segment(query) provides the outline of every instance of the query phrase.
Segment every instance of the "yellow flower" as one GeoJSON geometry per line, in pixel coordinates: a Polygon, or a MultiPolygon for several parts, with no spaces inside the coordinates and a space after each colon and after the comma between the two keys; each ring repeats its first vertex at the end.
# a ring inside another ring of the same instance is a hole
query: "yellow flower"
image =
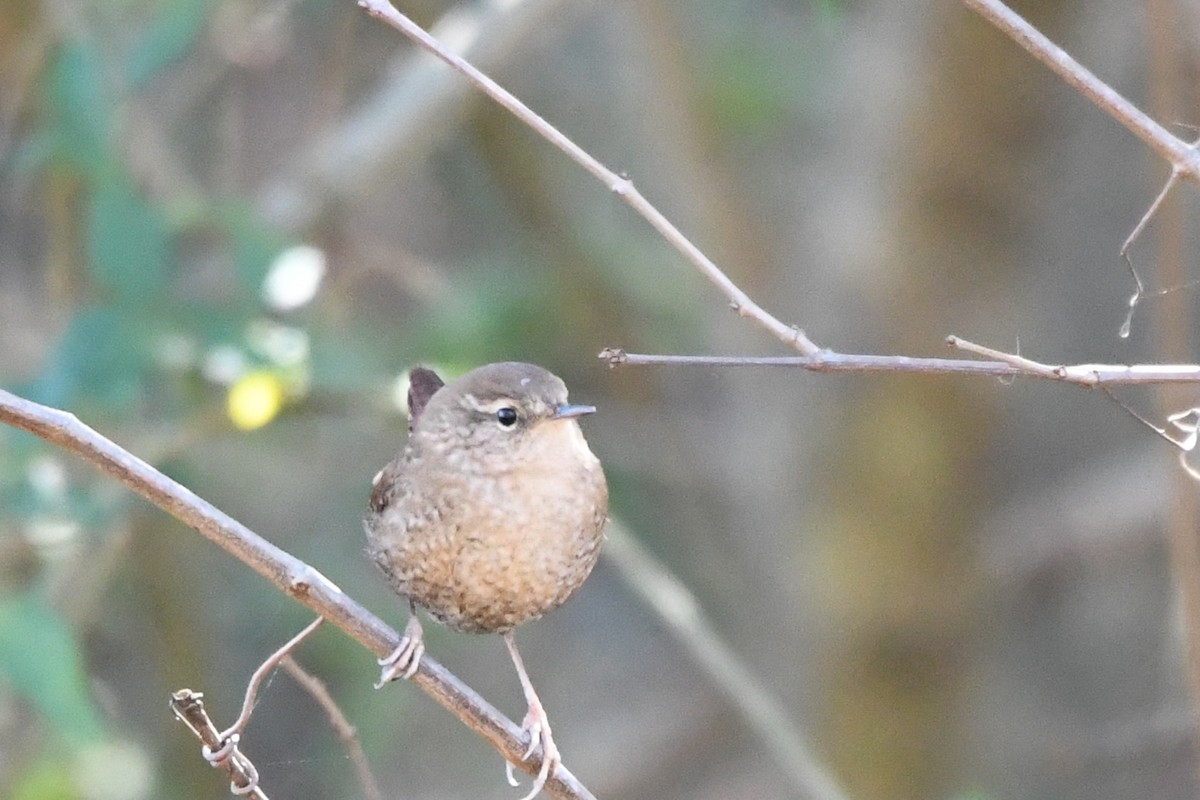
{"type": "Polygon", "coordinates": [[[230,419],[237,428],[246,431],[257,429],[267,424],[277,416],[283,406],[285,394],[285,388],[279,376],[269,370],[255,370],[247,373],[236,380],[230,387],[227,397],[227,412],[230,419]]]}

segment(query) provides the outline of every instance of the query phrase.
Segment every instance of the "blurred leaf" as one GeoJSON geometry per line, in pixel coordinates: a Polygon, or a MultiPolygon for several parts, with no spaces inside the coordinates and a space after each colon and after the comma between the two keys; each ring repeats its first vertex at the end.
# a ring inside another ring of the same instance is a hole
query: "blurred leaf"
{"type": "Polygon", "coordinates": [[[263,282],[272,263],[288,243],[283,237],[260,222],[252,210],[239,205],[230,205],[219,210],[218,223],[225,231],[232,245],[236,272],[243,287],[257,299],[263,282]]]}
{"type": "Polygon", "coordinates": [[[760,47],[749,41],[735,41],[716,51],[710,65],[714,70],[705,92],[705,107],[721,126],[738,135],[750,135],[762,133],[776,125],[787,111],[792,91],[782,80],[772,51],[760,47]]]}
{"type": "Polygon", "coordinates": [[[204,27],[211,9],[216,7],[208,0],[166,0],[160,6],[155,19],[131,54],[127,63],[126,74],[131,85],[136,88],[142,88],[153,79],[158,72],[182,58],[194,44],[204,27]]]}
{"type": "Polygon", "coordinates": [[[80,796],[71,776],[69,764],[62,760],[43,759],[32,765],[14,780],[11,789],[11,800],[77,800],[80,796]]]}
{"type": "Polygon", "coordinates": [[[150,301],[162,291],[166,273],[172,262],[171,239],[165,220],[158,211],[147,203],[124,176],[120,175],[97,181],[90,198],[88,225],[88,255],[92,274],[112,297],[122,300],[150,301]]]}
{"type": "Polygon", "coordinates": [[[0,602],[0,675],[20,694],[30,700],[64,739],[74,745],[100,740],[104,732],[101,718],[89,695],[80,650],[72,632],[59,615],[40,597],[26,595],[10,597],[0,602]]]}
{"type": "Polygon", "coordinates": [[[61,47],[50,69],[47,96],[52,110],[54,131],[60,155],[88,169],[97,169],[107,161],[112,125],[110,114],[112,106],[104,87],[102,62],[99,52],[93,44],[80,42],[68,42],[61,47]]]}
{"type": "Polygon", "coordinates": [[[694,309],[703,304],[699,293],[704,284],[693,276],[676,281],[670,292],[664,292],[662,274],[658,266],[662,260],[675,258],[658,239],[645,235],[633,237],[617,235],[611,224],[603,219],[587,219],[577,225],[573,231],[582,248],[610,267],[598,277],[607,291],[603,295],[615,298],[631,311],[627,316],[630,330],[643,330],[656,347],[668,350],[686,349],[702,333],[694,309]]]}
{"type": "Polygon", "coordinates": [[[836,22],[841,18],[843,9],[841,0],[815,0],[815,4],[817,8],[820,18],[827,23],[836,22]]]}
{"type": "Polygon", "coordinates": [[[379,326],[364,319],[338,320],[333,324],[327,319],[317,319],[312,326],[312,349],[311,360],[314,388],[322,391],[353,392],[366,391],[371,382],[372,371],[380,364],[392,364],[396,372],[406,366],[411,355],[401,344],[391,340],[379,331],[379,326]]]}
{"type": "Polygon", "coordinates": [[[413,352],[423,359],[460,360],[471,365],[500,359],[537,347],[537,343],[557,335],[560,321],[547,311],[554,308],[553,286],[544,281],[536,281],[530,259],[509,258],[494,256],[475,264],[463,263],[454,277],[458,290],[447,302],[428,310],[428,320],[415,326],[410,337],[413,352]]]}
{"type": "MultiPolygon", "coordinates": [[[[71,481],[62,491],[46,491],[33,477],[41,463],[58,461],[65,454],[40,438],[22,431],[0,429],[0,451],[5,455],[0,461],[0,520],[14,520],[23,525],[61,522],[89,529],[102,529],[110,524],[118,502],[111,494],[95,492],[93,485],[71,481]]],[[[4,552],[0,552],[0,573],[14,565],[5,562],[4,552]]],[[[5,544],[4,537],[0,534],[0,551],[5,544]]],[[[6,587],[0,580],[0,597],[6,587]]]]}
{"type": "Polygon", "coordinates": [[[100,404],[118,407],[126,406],[136,397],[145,369],[145,348],[138,339],[151,335],[144,324],[132,323],[111,309],[102,307],[84,308],[74,316],[66,332],[47,360],[44,370],[30,389],[31,400],[58,407],[74,408],[82,395],[100,404]]]}

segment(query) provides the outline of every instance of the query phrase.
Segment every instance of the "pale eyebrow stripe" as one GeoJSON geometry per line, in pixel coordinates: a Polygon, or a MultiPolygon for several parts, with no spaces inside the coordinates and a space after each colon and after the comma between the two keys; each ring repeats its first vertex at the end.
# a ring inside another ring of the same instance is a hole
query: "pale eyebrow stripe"
{"type": "Polygon", "coordinates": [[[518,406],[517,401],[509,397],[502,397],[496,398],[486,403],[481,402],[477,397],[471,394],[466,394],[462,396],[464,400],[471,408],[481,412],[491,412],[496,411],[503,407],[510,406],[518,406]]]}

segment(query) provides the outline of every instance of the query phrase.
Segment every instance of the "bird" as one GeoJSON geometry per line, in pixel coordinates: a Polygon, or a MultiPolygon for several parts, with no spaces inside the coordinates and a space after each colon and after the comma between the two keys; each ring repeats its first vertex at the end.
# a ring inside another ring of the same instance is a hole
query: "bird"
{"type": "MultiPolygon", "coordinates": [[[[527,800],[539,794],[562,761],[545,710],[531,683],[513,636],[514,629],[559,607],[577,591],[593,569],[599,555],[608,508],[608,489],[602,466],[584,439],[578,419],[597,411],[594,406],[569,404],[565,382],[540,366],[515,361],[483,365],[446,384],[433,370],[418,366],[409,372],[409,437],[401,453],[376,475],[364,523],[369,553],[397,593],[408,601],[410,616],[397,647],[379,662],[382,668],[377,686],[414,675],[426,648],[418,608],[455,631],[502,635],[529,706],[521,727],[530,739],[522,757],[526,762],[541,746],[541,764],[527,800]]],[[[515,785],[511,763],[507,765],[510,784],[515,785]]]]}

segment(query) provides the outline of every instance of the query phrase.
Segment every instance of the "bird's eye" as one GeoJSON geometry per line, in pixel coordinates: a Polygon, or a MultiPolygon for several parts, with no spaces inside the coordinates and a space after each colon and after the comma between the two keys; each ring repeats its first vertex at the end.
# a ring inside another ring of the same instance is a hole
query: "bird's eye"
{"type": "Polygon", "coordinates": [[[507,428],[515,425],[518,420],[518,413],[513,407],[502,407],[496,413],[496,418],[500,425],[507,428]]]}

